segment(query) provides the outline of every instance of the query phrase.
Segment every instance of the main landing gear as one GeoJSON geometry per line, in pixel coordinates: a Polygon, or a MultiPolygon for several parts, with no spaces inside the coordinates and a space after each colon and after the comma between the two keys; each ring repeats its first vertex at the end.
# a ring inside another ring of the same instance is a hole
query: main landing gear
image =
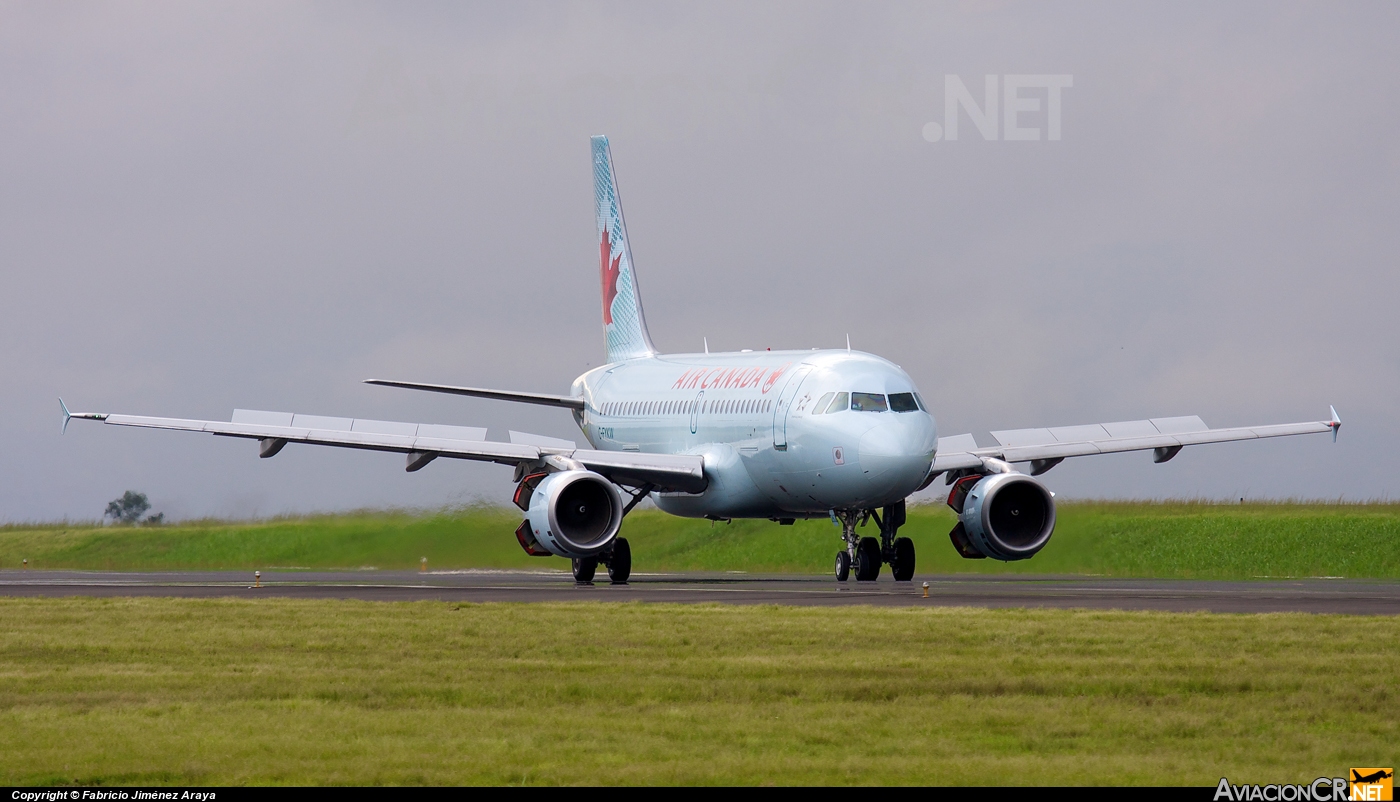
{"type": "Polygon", "coordinates": [[[630,576],[631,566],[630,546],[626,538],[618,537],[614,541],[610,550],[599,557],[585,558],[572,558],[572,571],[577,584],[592,584],[599,564],[605,564],[611,584],[626,584],[630,576]]]}
{"type": "Polygon", "coordinates": [[[846,582],[853,567],[857,581],[877,581],[882,564],[889,564],[895,581],[911,581],[915,568],[915,551],[913,541],[907,537],[897,537],[897,531],[905,522],[905,501],[884,507],[884,518],[874,509],[861,511],[847,510],[834,513],[842,528],[842,536],[847,548],[837,553],[834,572],[837,581],[846,582]],[[860,537],[856,528],[872,518],[880,529],[880,537],[860,537]]]}

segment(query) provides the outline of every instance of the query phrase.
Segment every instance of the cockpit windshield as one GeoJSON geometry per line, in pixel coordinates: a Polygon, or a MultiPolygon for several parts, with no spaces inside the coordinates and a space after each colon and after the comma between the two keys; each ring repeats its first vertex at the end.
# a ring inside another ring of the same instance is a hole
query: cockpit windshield
{"type": "Polygon", "coordinates": [[[888,396],[890,409],[896,412],[907,412],[918,411],[919,407],[913,393],[895,393],[888,396]]]}
{"type": "Polygon", "coordinates": [[[888,409],[886,398],[883,394],[873,393],[851,393],[850,402],[852,411],[884,412],[888,409]]]}
{"type": "Polygon", "coordinates": [[[834,413],[849,409],[853,411],[879,412],[890,411],[900,412],[927,411],[917,393],[908,392],[890,394],[887,398],[884,394],[869,393],[827,392],[823,394],[812,407],[810,414],[815,415],[834,413]]]}

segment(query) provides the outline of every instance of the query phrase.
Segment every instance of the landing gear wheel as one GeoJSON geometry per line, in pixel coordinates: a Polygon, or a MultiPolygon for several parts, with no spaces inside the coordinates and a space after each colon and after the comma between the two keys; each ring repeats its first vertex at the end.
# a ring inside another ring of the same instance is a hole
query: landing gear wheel
{"type": "Polygon", "coordinates": [[[907,537],[899,537],[894,542],[894,558],[890,565],[895,581],[910,581],[914,575],[915,567],[915,548],[911,539],[907,537]]]}
{"type": "Polygon", "coordinates": [[[591,583],[594,578],[598,564],[597,558],[574,558],[572,561],[572,569],[575,580],[579,583],[591,583]]]}
{"type": "Polygon", "coordinates": [[[838,551],[835,560],[835,577],[838,582],[846,582],[849,577],[851,566],[851,562],[850,555],[845,551],[838,551]]]}
{"type": "Polygon", "coordinates": [[[608,576],[612,584],[626,584],[630,575],[631,565],[630,545],[626,539],[619,537],[614,542],[612,554],[607,565],[608,576]]]}
{"type": "Polygon", "coordinates": [[[882,561],[879,541],[873,537],[866,537],[861,539],[858,544],[855,565],[857,581],[874,581],[878,578],[882,561]]]}

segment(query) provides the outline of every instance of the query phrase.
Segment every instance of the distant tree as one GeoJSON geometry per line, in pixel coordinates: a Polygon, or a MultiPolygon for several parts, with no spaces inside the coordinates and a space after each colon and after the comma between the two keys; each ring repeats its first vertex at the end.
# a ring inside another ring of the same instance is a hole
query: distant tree
{"type": "MultiPolygon", "coordinates": [[[[142,516],[151,508],[146,494],[128,490],[121,497],[108,503],[104,516],[112,518],[115,523],[133,525],[143,522],[142,516]]],[[[144,523],[154,525],[163,523],[164,513],[158,513],[144,518],[144,523]]]]}

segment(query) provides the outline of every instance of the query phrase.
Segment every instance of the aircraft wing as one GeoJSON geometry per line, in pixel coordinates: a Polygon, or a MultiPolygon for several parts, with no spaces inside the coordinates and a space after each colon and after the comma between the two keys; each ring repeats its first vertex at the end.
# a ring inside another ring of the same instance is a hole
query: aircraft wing
{"type": "Polygon", "coordinates": [[[64,406],[65,428],[69,418],[98,420],[111,425],[198,432],[260,440],[260,457],[274,457],[288,442],[406,453],[408,471],[416,471],[438,457],[484,461],[513,466],[541,464],[552,456],[572,459],[618,483],[634,486],[653,485],[655,490],[701,492],[706,486],[701,456],[598,451],[573,447],[572,442],[512,432],[512,443],[487,441],[485,428],[356,419],[251,410],[235,410],[231,421],[210,421],[100,413],[70,413],[64,406]]]}
{"type": "Polygon", "coordinates": [[[1047,471],[1065,458],[1089,455],[1144,450],[1154,450],[1154,462],[1164,462],[1175,456],[1183,446],[1305,434],[1332,432],[1334,437],[1342,422],[1332,408],[1332,420],[1260,426],[1211,429],[1197,416],[1176,417],[1041,429],[1004,430],[990,432],[999,445],[979,448],[971,434],[940,438],[931,476],[947,471],[987,468],[986,459],[1008,462],[1032,462],[1032,476],[1047,471]]]}

